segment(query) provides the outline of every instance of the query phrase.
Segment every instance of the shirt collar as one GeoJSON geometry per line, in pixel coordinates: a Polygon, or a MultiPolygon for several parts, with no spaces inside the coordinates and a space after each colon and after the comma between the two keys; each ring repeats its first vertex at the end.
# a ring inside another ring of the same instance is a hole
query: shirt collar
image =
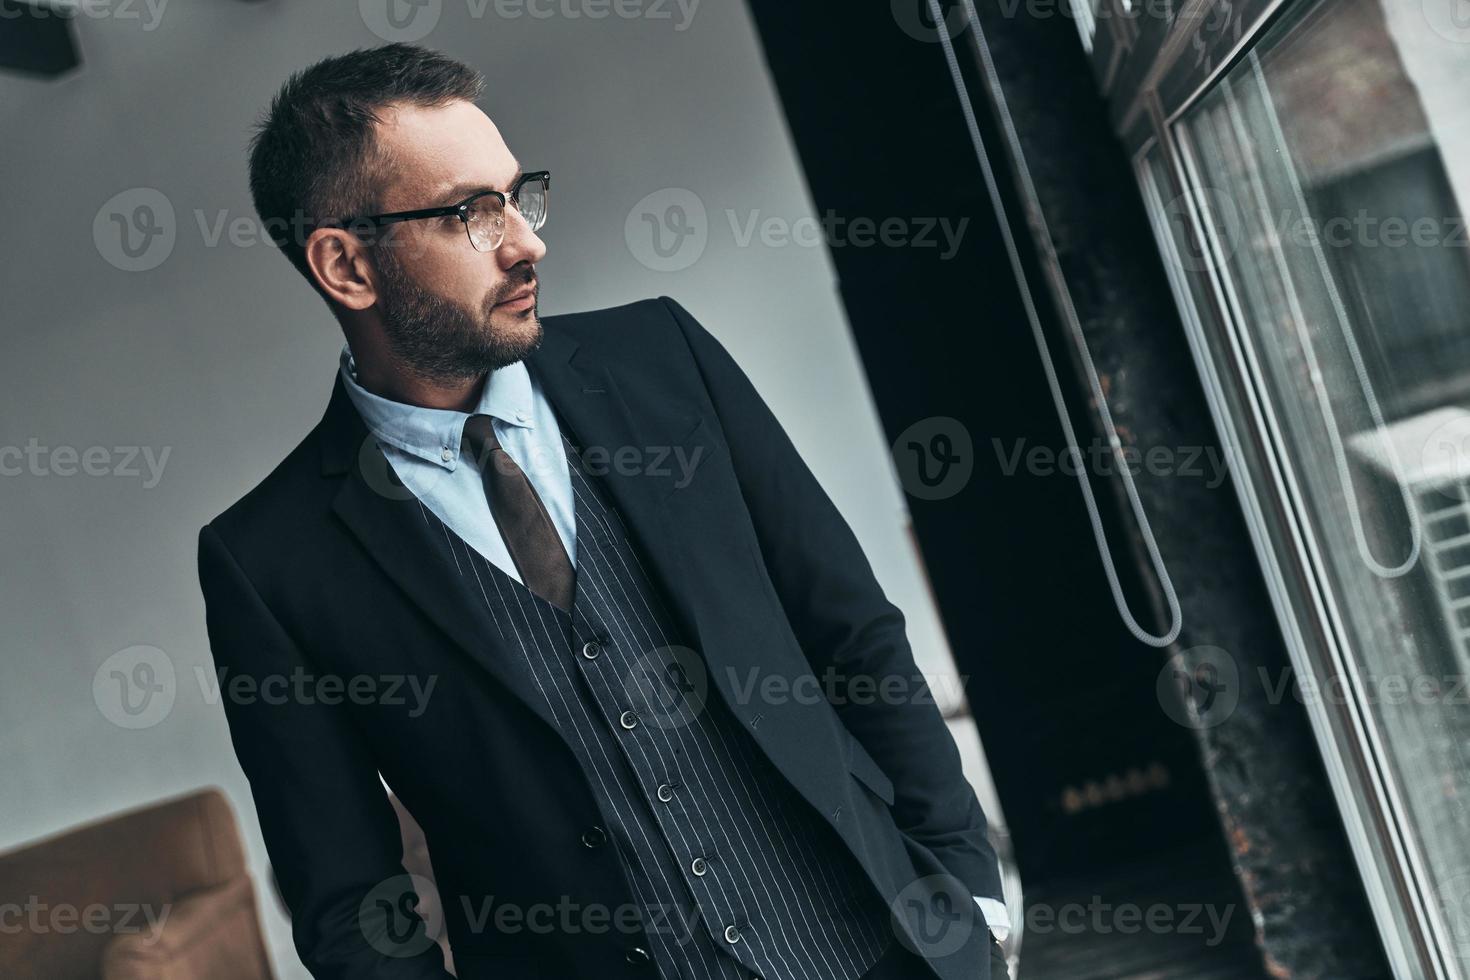
{"type": "MultiPolygon", "coordinates": [[[[458,464],[463,427],[470,413],[415,406],[384,398],[365,389],[357,381],[356,366],[349,347],[343,345],[339,371],[348,394],[369,429],[378,439],[418,458],[452,471],[458,464]]],[[[507,424],[525,428],[534,428],[531,379],[524,362],[519,361],[490,372],[483,387],[475,414],[487,414],[507,424]]]]}

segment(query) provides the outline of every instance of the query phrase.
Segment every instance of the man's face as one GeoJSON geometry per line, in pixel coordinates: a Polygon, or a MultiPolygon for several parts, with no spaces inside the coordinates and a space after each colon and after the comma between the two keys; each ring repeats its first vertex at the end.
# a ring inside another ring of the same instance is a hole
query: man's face
{"type": "MultiPolygon", "coordinates": [[[[377,305],[389,347],[421,379],[440,383],[462,382],[521,359],[538,346],[542,334],[537,311],[539,285],[534,266],[545,256],[545,246],[512,205],[506,207],[505,241],[492,253],[475,250],[459,217],[425,219],[388,226],[392,232],[370,251],[379,275],[377,305]]],[[[452,205],[481,190],[492,189],[508,193],[521,170],[492,121],[472,103],[454,102],[438,108],[397,107],[385,113],[377,136],[393,164],[381,203],[383,213],[452,205]]]]}

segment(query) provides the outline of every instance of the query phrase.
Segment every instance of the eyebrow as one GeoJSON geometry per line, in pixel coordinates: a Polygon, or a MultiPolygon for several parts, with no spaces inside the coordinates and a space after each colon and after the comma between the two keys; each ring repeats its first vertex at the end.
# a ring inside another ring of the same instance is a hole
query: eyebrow
{"type": "Polygon", "coordinates": [[[491,190],[507,193],[524,174],[522,166],[517,161],[516,172],[504,189],[476,182],[461,183],[449,188],[435,198],[445,206],[459,202],[472,195],[491,190]]]}

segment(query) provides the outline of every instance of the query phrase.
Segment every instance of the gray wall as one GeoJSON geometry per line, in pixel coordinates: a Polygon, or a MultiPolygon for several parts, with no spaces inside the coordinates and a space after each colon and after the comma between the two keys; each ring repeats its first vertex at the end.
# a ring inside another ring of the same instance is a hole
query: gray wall
{"type": "MultiPolygon", "coordinates": [[[[245,827],[257,882],[267,868],[247,787],[235,764],[222,714],[196,678],[210,663],[194,566],[197,529],[251,486],[302,437],[323,411],[341,337],[325,307],[254,229],[243,164],[248,127],[287,73],[327,54],[378,43],[355,2],[176,2],[151,11],[141,1],[77,19],[86,67],[57,83],[10,77],[0,80],[5,260],[0,266],[4,329],[0,344],[0,447],[90,450],[88,476],[62,451],[23,460],[1,455],[0,513],[7,558],[0,603],[6,675],[0,694],[0,849],[95,817],[209,784],[226,789],[245,827]],[[110,657],[139,645],[150,647],[166,690],[137,718],[120,713],[110,657]],[[147,202],[166,231],[135,263],[123,251],[110,215],[147,202]],[[141,447],[163,464],[161,479],[128,475],[126,447],[141,447]],[[244,232],[212,239],[220,215],[244,232]]],[[[493,80],[485,105],[524,164],[556,173],[543,291],[544,313],[596,308],[666,293],[678,299],[726,343],[753,378],[860,537],[889,595],[909,614],[910,636],[926,667],[947,669],[947,650],[904,530],[904,507],[837,300],[826,250],[809,245],[741,244],[726,217],[795,220],[812,210],[748,14],[737,0],[704,0],[690,18],[669,3],[670,18],[533,17],[520,5],[442,0],[438,25],[422,42],[472,63],[493,80]],[[630,246],[625,230],[639,200],[669,187],[693,190],[709,212],[704,255],[684,268],[661,272],[646,245],[630,246]]],[[[283,977],[301,976],[284,921],[266,900],[271,944],[283,977]]]]}

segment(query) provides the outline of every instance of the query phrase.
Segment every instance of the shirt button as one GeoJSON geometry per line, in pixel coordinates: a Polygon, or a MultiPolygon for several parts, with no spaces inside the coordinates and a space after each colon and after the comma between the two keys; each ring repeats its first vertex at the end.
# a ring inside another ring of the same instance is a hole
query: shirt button
{"type": "Polygon", "coordinates": [[[635,728],[639,722],[639,718],[635,712],[629,710],[622,713],[619,720],[621,725],[624,729],[631,730],[635,728]]]}
{"type": "Polygon", "coordinates": [[[599,826],[592,826],[583,832],[581,836],[581,841],[584,846],[594,849],[602,846],[607,843],[608,837],[606,831],[599,826]]]}
{"type": "Polygon", "coordinates": [[[693,874],[698,877],[702,877],[706,875],[708,870],[707,862],[704,858],[700,857],[695,859],[691,862],[690,869],[693,874]]]}
{"type": "Polygon", "coordinates": [[[515,417],[518,421],[525,422],[529,417],[528,413],[522,409],[515,412],[515,417]]]}
{"type": "Polygon", "coordinates": [[[441,453],[441,459],[446,462],[453,460],[454,455],[451,449],[447,447],[443,447],[441,453]]]}
{"type": "Polygon", "coordinates": [[[590,660],[595,660],[600,654],[602,648],[600,643],[595,640],[589,640],[583,644],[581,651],[583,658],[590,660]]]}
{"type": "Polygon", "coordinates": [[[659,801],[666,803],[670,802],[673,798],[674,794],[673,787],[666,783],[660,785],[657,789],[657,797],[659,801]]]}
{"type": "Polygon", "coordinates": [[[725,926],[723,937],[727,943],[733,945],[741,941],[741,936],[739,931],[734,924],[725,926]]]}

